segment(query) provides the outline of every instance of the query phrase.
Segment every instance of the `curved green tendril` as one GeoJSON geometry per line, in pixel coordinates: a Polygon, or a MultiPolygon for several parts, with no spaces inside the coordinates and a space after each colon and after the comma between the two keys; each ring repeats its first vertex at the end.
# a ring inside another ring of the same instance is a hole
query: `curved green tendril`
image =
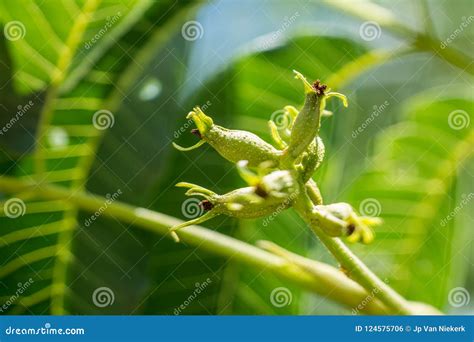
{"type": "Polygon", "coordinates": [[[196,149],[202,145],[207,141],[203,140],[200,140],[199,142],[194,145],[193,145],[189,147],[183,147],[179,145],[174,142],[172,142],[173,147],[180,151],[187,152],[185,151],[190,151],[196,149]]]}
{"type": "Polygon", "coordinates": [[[295,78],[299,79],[303,82],[306,94],[311,92],[315,93],[315,89],[312,86],[303,75],[299,72],[295,70],[292,71],[295,73],[295,78]]]}
{"type": "Polygon", "coordinates": [[[211,211],[210,211],[197,218],[187,221],[175,226],[170,228],[170,233],[175,242],[179,242],[180,240],[178,235],[176,231],[189,226],[199,224],[211,219],[216,216],[218,215],[218,213],[211,211]]]}
{"type": "Polygon", "coordinates": [[[332,97],[336,97],[340,99],[343,103],[344,107],[348,107],[348,101],[346,96],[340,93],[336,92],[327,92],[329,93],[325,94],[325,98],[326,100],[332,97]]]}
{"type": "Polygon", "coordinates": [[[254,173],[248,169],[248,161],[246,160],[241,160],[236,164],[237,170],[241,178],[248,184],[252,186],[255,186],[259,181],[259,177],[254,173]]]}
{"type": "Polygon", "coordinates": [[[271,120],[267,122],[270,129],[271,136],[278,148],[283,149],[287,147],[287,145],[283,140],[280,135],[278,131],[278,129],[274,121],[271,120]]]}

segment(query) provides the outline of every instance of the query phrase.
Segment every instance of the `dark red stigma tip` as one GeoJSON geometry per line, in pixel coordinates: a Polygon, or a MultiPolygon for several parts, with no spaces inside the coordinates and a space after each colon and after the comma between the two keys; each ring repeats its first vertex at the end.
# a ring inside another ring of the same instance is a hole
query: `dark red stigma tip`
{"type": "Polygon", "coordinates": [[[197,129],[192,129],[191,132],[192,134],[200,138],[201,140],[202,138],[202,136],[199,130],[197,129]]]}
{"type": "Polygon", "coordinates": [[[266,190],[265,192],[265,188],[264,190],[260,185],[257,185],[255,189],[255,194],[259,196],[260,197],[264,198],[264,199],[268,197],[268,194],[266,190]]]}
{"type": "Polygon", "coordinates": [[[208,200],[202,200],[199,204],[202,209],[206,211],[212,210],[211,209],[215,206],[208,200]]]}
{"type": "Polygon", "coordinates": [[[348,227],[347,234],[347,236],[349,236],[353,234],[355,230],[355,228],[356,228],[354,224],[350,224],[348,227]]]}
{"type": "Polygon", "coordinates": [[[321,81],[319,79],[314,82],[313,83],[312,85],[314,89],[318,95],[324,95],[325,90],[327,89],[327,85],[321,83],[321,81]]]}

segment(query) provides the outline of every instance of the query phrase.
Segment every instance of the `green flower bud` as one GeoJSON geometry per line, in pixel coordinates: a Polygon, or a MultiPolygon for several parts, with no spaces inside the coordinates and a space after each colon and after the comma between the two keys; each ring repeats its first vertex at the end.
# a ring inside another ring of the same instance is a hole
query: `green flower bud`
{"type": "Polygon", "coordinates": [[[295,71],[296,77],[302,80],[305,88],[305,102],[303,107],[299,112],[294,123],[291,132],[290,143],[286,152],[294,159],[295,159],[305,151],[314,139],[318,133],[320,125],[321,109],[321,98],[323,97],[326,86],[319,83],[319,82],[312,85],[305,79],[303,75],[295,71]]]}
{"type": "Polygon", "coordinates": [[[304,155],[302,162],[303,170],[302,174],[303,182],[305,183],[311,178],[314,173],[319,167],[324,159],[325,151],[325,147],[323,141],[318,135],[313,142],[309,146],[307,150],[304,155]]]}
{"type": "Polygon", "coordinates": [[[330,236],[335,237],[345,236],[349,230],[349,224],[333,215],[329,211],[325,210],[324,206],[320,205],[314,206],[309,216],[311,225],[319,226],[326,234],[330,236]]]}
{"type": "Polygon", "coordinates": [[[342,220],[348,224],[346,235],[348,236],[347,240],[351,242],[356,242],[360,241],[367,244],[373,241],[374,237],[371,227],[379,225],[383,222],[380,218],[363,216],[358,216],[350,205],[346,203],[334,203],[323,206],[319,206],[321,207],[335,217],[342,220]]]}
{"type": "Polygon", "coordinates": [[[307,81],[303,75],[296,71],[294,71],[297,78],[303,82],[305,90],[305,100],[303,108],[299,112],[293,125],[291,132],[290,143],[285,153],[290,158],[294,160],[304,152],[314,140],[319,133],[321,116],[328,113],[325,109],[326,99],[335,96],[341,98],[345,106],[347,106],[347,100],[342,94],[330,92],[326,85],[321,84],[319,80],[311,84],[307,81]]]}
{"type": "MultiPolygon", "coordinates": [[[[294,122],[299,113],[295,107],[291,106],[285,106],[282,113],[284,117],[278,126],[274,121],[270,120],[268,123],[272,137],[275,143],[279,148],[283,149],[287,148],[288,144],[289,143],[294,122]]],[[[324,157],[325,149],[322,139],[318,136],[310,143],[310,144],[302,155],[301,164],[302,176],[304,183],[309,180],[321,163],[324,157]]],[[[327,111],[323,111],[323,116],[326,115],[327,111]]]]}
{"type": "MultiPolygon", "coordinates": [[[[200,217],[183,223],[170,229],[171,233],[175,240],[179,241],[176,231],[187,226],[201,223],[221,214],[240,219],[246,219],[257,218],[269,215],[277,211],[281,211],[291,206],[296,198],[295,193],[298,193],[296,184],[288,171],[276,171],[264,176],[252,186],[237,189],[222,195],[218,195],[212,191],[191,183],[178,183],[176,186],[190,188],[186,193],[187,196],[200,196],[205,198],[199,205],[207,212],[200,217]]],[[[246,178],[250,177],[246,174],[246,178]]]]}
{"type": "Polygon", "coordinates": [[[255,167],[264,162],[269,161],[277,164],[282,153],[274,147],[256,135],[247,131],[237,130],[230,130],[214,124],[212,119],[203,113],[199,107],[195,107],[193,111],[188,114],[187,118],[191,118],[196,124],[200,136],[202,140],[195,145],[188,148],[184,148],[174,143],[173,144],[176,148],[182,151],[188,151],[198,147],[207,142],[224,158],[234,163],[244,159],[248,161],[249,166],[255,167]]]}

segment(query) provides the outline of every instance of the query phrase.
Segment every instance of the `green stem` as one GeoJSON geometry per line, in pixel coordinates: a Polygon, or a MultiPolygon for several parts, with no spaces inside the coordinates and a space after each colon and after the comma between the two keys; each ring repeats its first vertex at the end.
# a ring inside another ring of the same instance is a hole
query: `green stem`
{"type": "MultiPolygon", "coordinates": [[[[350,279],[337,269],[331,266],[307,259],[306,263],[313,265],[311,270],[299,263],[271,253],[220,233],[197,226],[193,226],[182,230],[180,237],[184,243],[200,247],[212,253],[224,256],[272,272],[276,275],[311,291],[338,302],[350,308],[357,308],[361,313],[378,314],[414,313],[414,310],[393,310],[374,297],[373,293],[368,292],[356,282],[350,279]]],[[[41,184],[9,177],[0,176],[0,190],[10,193],[16,193],[27,192],[45,199],[63,200],[74,204],[82,210],[94,212],[103,206],[107,199],[102,197],[79,191],[75,192],[59,186],[41,184]]],[[[143,208],[136,207],[116,201],[109,204],[106,210],[102,214],[109,217],[113,217],[141,228],[163,235],[170,236],[169,228],[182,222],[181,220],[143,208]]],[[[366,267],[356,263],[360,273],[367,275],[366,267]]],[[[433,308],[426,308],[415,313],[433,313],[433,308]]],[[[350,254],[344,251],[344,247],[338,247],[348,259],[350,254]]],[[[336,240],[330,240],[329,246],[337,246],[336,240]]],[[[387,292],[386,287],[381,287],[383,291],[387,292]]],[[[372,281],[376,286],[377,282],[372,281]]]]}

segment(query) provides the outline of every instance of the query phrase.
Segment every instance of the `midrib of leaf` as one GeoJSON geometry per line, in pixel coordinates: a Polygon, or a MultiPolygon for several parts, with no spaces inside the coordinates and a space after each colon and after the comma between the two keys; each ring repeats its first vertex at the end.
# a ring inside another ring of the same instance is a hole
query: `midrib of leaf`
{"type": "MultiPolygon", "coordinates": [[[[113,112],[119,105],[122,99],[122,93],[119,89],[126,89],[128,85],[132,84],[139,75],[137,71],[137,65],[142,65],[148,63],[153,54],[152,53],[166,42],[169,35],[167,34],[170,30],[174,30],[182,22],[183,18],[180,14],[188,12],[193,6],[187,6],[182,9],[170,20],[162,27],[158,27],[144,46],[140,47],[134,57],[135,62],[128,65],[124,72],[120,75],[116,81],[116,86],[112,92],[103,102],[103,108],[107,108],[113,112]]],[[[65,314],[65,296],[68,259],[72,257],[71,248],[74,233],[74,229],[62,231],[59,236],[58,247],[57,271],[53,276],[54,281],[51,290],[52,301],[51,306],[51,314],[65,314]]],[[[71,188],[76,191],[80,191],[84,190],[86,177],[94,160],[95,153],[101,140],[102,134],[91,135],[91,138],[87,143],[89,152],[81,159],[79,168],[82,172],[82,177],[73,181],[71,188]]],[[[71,220],[77,221],[78,212],[77,208],[73,208],[65,212],[64,218],[64,222],[71,220]]],[[[35,298],[30,298],[31,303],[35,298]]],[[[42,297],[37,296],[38,300],[42,297]]]]}
{"type": "Polygon", "coordinates": [[[468,92],[458,91],[435,103],[428,101],[432,96],[439,98],[438,93],[431,91],[417,96],[417,100],[409,102],[408,108],[410,116],[407,120],[393,125],[379,135],[373,160],[372,167],[365,171],[352,188],[353,197],[358,201],[363,199],[374,198],[381,201],[382,214],[386,220],[386,227],[394,227],[390,230],[379,227],[383,231],[372,247],[366,250],[368,258],[373,253],[372,260],[376,264],[381,263],[381,272],[395,276],[391,277],[397,284],[397,288],[402,294],[418,298],[438,307],[442,307],[447,295],[446,290],[451,280],[450,275],[453,268],[452,259],[460,252],[453,243],[453,236],[464,233],[454,230],[455,226],[439,227],[441,218],[449,210],[447,196],[456,186],[458,173],[473,156],[474,132],[455,131],[448,125],[447,114],[455,108],[459,109],[470,105],[468,92]],[[400,176],[396,172],[398,167],[406,168],[404,163],[410,159],[418,172],[412,174],[410,169],[400,176]],[[421,261],[431,263],[434,270],[419,270],[421,261]],[[437,291],[423,292],[427,286],[436,286],[437,291]],[[462,105],[453,105],[450,101],[462,100],[462,105]],[[404,179],[402,183],[389,181],[393,177],[400,180],[404,179]],[[439,247],[439,251],[433,252],[432,247],[439,247]],[[426,242],[433,243],[425,248],[426,242]],[[431,106],[428,113],[425,106],[431,106]],[[439,114],[447,112],[445,117],[439,114]]]}
{"type": "MultiPolygon", "coordinates": [[[[426,197],[416,205],[413,210],[415,212],[422,212],[426,211],[426,206],[429,206],[433,212],[438,212],[441,208],[443,204],[443,200],[450,189],[455,184],[457,172],[474,153],[472,146],[474,146],[474,131],[464,139],[459,141],[454,148],[450,157],[445,162],[438,166],[437,171],[432,180],[439,180],[442,185],[443,190],[436,189],[436,191],[428,193],[426,197]]],[[[434,217],[425,218],[422,216],[417,216],[411,221],[411,229],[421,234],[415,239],[408,239],[404,240],[402,250],[411,251],[411,256],[399,266],[404,267],[412,261],[417,259],[422,246],[431,229],[433,229],[432,223],[434,217]]],[[[452,254],[452,246],[447,243],[447,248],[446,253],[452,254]]]]}
{"type": "MultiPolygon", "coordinates": [[[[36,176],[41,179],[46,171],[45,168],[45,147],[47,143],[46,138],[55,109],[55,103],[58,99],[59,95],[59,87],[65,78],[69,67],[86,29],[94,13],[97,9],[101,0],[87,0],[73,24],[65,44],[60,52],[55,71],[53,74],[39,122],[37,138],[37,145],[34,156],[36,172],[36,176]]],[[[61,315],[66,313],[64,304],[66,287],[67,268],[71,253],[70,249],[71,239],[73,235],[73,229],[67,229],[59,232],[58,241],[56,247],[56,257],[54,262],[51,291],[55,295],[51,295],[51,301],[50,310],[53,315],[61,315]]],[[[66,226],[66,223],[76,219],[78,212],[77,208],[73,208],[65,210],[60,224],[66,226]]],[[[82,177],[78,179],[73,179],[71,189],[79,190],[84,184],[82,177]]]]}
{"type": "Polygon", "coordinates": [[[37,141],[37,145],[34,158],[36,162],[36,173],[41,176],[45,171],[45,165],[43,152],[47,131],[50,126],[51,121],[55,108],[55,102],[59,95],[59,86],[66,76],[67,71],[88,24],[94,12],[97,8],[101,0],[87,0],[72,27],[65,44],[62,48],[55,68],[51,79],[51,83],[47,93],[45,102],[41,114],[38,126],[37,141]]]}
{"type": "MultiPolygon", "coordinates": [[[[434,179],[440,180],[443,185],[443,192],[446,193],[453,185],[453,183],[456,178],[456,173],[473,154],[474,150],[471,148],[474,144],[474,133],[472,133],[464,139],[458,142],[452,153],[452,157],[448,159],[438,167],[436,174],[433,178],[434,179]]],[[[427,202],[433,208],[438,209],[441,207],[443,196],[440,196],[440,191],[436,191],[427,194],[425,201],[415,206],[415,212],[419,210],[421,206],[426,206],[427,202]]],[[[423,224],[423,220],[419,217],[414,221],[416,222],[415,226],[424,226],[425,230],[430,225],[423,224]]],[[[410,249],[418,250],[419,246],[414,246],[409,243],[408,242],[410,249]]]]}
{"type": "MultiPolygon", "coordinates": [[[[42,111],[37,136],[38,145],[33,157],[36,169],[33,173],[40,181],[63,182],[69,182],[69,187],[75,191],[81,190],[84,186],[87,169],[87,158],[80,158],[73,167],[57,170],[53,169],[49,170],[45,167],[46,160],[67,158],[74,156],[73,149],[80,149],[79,157],[93,156],[94,149],[91,142],[99,136],[99,132],[90,125],[72,125],[63,127],[73,137],[87,138],[84,143],[68,146],[66,150],[57,151],[46,148],[46,139],[49,129],[53,127],[52,122],[56,110],[97,110],[104,100],[97,98],[82,98],[62,97],[68,95],[59,90],[61,85],[67,76],[74,56],[84,36],[85,31],[99,5],[100,1],[88,0],[84,5],[82,12],[78,12],[77,18],[72,25],[64,46],[60,50],[59,56],[55,67],[42,111]]],[[[48,259],[54,260],[51,275],[52,284],[20,301],[20,305],[35,305],[46,299],[50,298],[50,313],[55,314],[66,314],[65,305],[66,282],[68,263],[72,258],[71,247],[71,241],[76,226],[77,208],[70,206],[65,206],[49,201],[28,203],[28,214],[39,212],[47,213],[56,211],[62,213],[61,219],[50,223],[44,223],[39,226],[22,229],[3,236],[1,245],[7,245],[20,241],[24,242],[31,238],[57,234],[57,242],[53,245],[38,249],[23,255],[21,259],[14,259],[2,267],[1,273],[9,274],[19,266],[48,259]]],[[[19,313],[24,308],[17,306],[13,311],[19,313]]],[[[26,199],[25,194],[18,194],[18,197],[26,199]]]]}
{"type": "Polygon", "coordinates": [[[101,39],[101,44],[95,48],[92,52],[88,54],[88,58],[81,60],[81,62],[69,72],[67,77],[60,87],[61,92],[66,92],[72,89],[77,83],[80,80],[91,70],[95,62],[97,62],[107,49],[111,47],[119,37],[131,27],[138,19],[142,17],[144,13],[153,3],[151,0],[139,0],[134,6],[126,17],[119,23],[115,29],[110,32],[101,39]]]}

